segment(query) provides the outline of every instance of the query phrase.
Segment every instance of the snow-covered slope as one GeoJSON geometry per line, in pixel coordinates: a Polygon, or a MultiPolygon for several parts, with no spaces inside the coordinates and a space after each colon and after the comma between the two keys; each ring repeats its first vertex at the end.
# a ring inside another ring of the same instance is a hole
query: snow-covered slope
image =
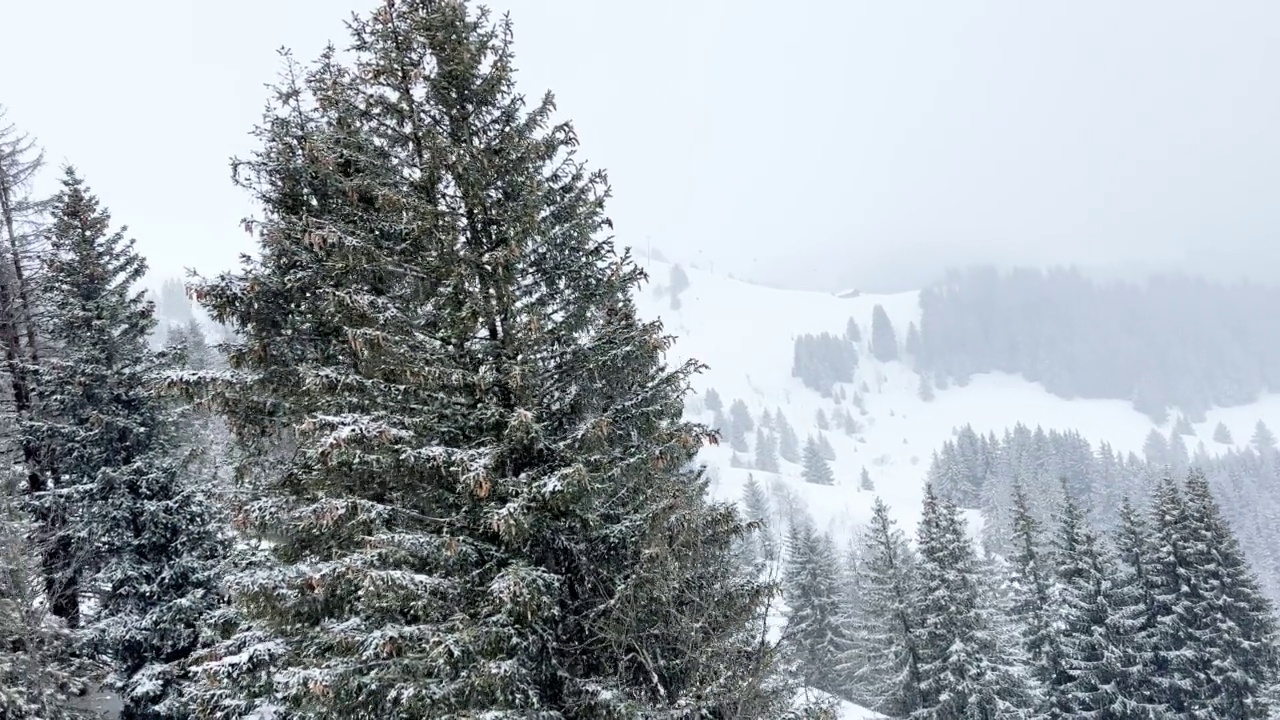
{"type": "MultiPolygon", "coordinates": [[[[862,330],[858,371],[848,394],[866,382],[865,417],[853,412],[865,429],[855,438],[836,430],[825,432],[836,452],[834,486],[816,486],[800,480],[800,467],[783,461],[780,480],[805,501],[818,524],[841,536],[866,521],[876,494],[891,506],[903,529],[912,533],[919,513],[924,478],[932,455],[959,425],[971,424],[976,431],[1001,433],[1018,422],[1047,429],[1076,430],[1091,441],[1108,440],[1116,450],[1140,452],[1146,436],[1156,425],[1126,402],[1105,400],[1065,400],[1015,375],[977,375],[967,387],[938,390],[932,403],[918,398],[919,376],[910,368],[910,361],[876,362],[867,348],[873,307],[882,304],[902,343],[909,322],[919,323],[918,293],[841,297],[831,294],[767,288],[685,266],[690,285],[679,295],[679,309],[673,309],[667,286],[672,267],[660,261],[646,262],[651,279],[636,298],[642,315],[661,318],[668,332],[678,337],[671,361],[695,357],[710,367],[693,382],[696,393],[688,412],[697,419],[709,422],[711,417],[701,406],[701,393],[714,387],[726,405],[740,397],[757,419],[764,410],[780,407],[801,439],[817,431],[816,414],[820,408],[830,414],[837,406],[791,377],[794,338],[799,334],[826,332],[842,335],[851,316],[862,330]],[[860,468],[867,467],[875,485],[875,493],[858,491],[860,468]]],[[[1221,420],[1241,444],[1249,438],[1257,419],[1280,428],[1280,395],[1270,395],[1249,406],[1212,410],[1187,443],[1193,450],[1198,438],[1212,453],[1226,448],[1212,442],[1213,427],[1221,420]]],[[[721,498],[738,500],[749,472],[764,480],[773,476],[760,471],[730,467],[731,449],[724,445],[704,449],[705,460],[718,476],[712,491],[721,498]]]]}

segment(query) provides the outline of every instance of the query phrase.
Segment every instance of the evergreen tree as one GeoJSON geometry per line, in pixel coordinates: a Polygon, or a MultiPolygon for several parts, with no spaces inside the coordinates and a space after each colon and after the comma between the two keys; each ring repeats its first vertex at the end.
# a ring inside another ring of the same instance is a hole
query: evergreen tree
{"type": "MultiPolygon", "coordinates": [[[[146,342],[156,324],[151,303],[132,289],[147,270],[144,261],[121,231],[109,232],[110,217],[70,168],[57,199],[45,268],[43,333],[59,350],[39,367],[38,401],[43,421],[28,428],[58,465],[58,512],[68,518],[63,534],[78,562],[71,572],[86,575],[99,603],[86,628],[93,646],[114,662],[126,720],[179,717],[185,673],[180,664],[199,647],[202,622],[218,601],[219,561],[226,551],[217,516],[204,491],[186,479],[174,430],[175,416],[153,392],[161,366],[146,342]]],[[[74,575],[69,584],[82,585],[74,575]]]]}
{"type": "Polygon", "coordinates": [[[845,338],[852,343],[860,343],[862,340],[862,335],[858,325],[854,319],[851,316],[846,323],[845,338]]]}
{"type": "Polygon", "coordinates": [[[1184,476],[1190,468],[1190,456],[1186,444],[1181,435],[1174,433],[1169,437],[1168,450],[1168,464],[1171,472],[1176,476],[1184,476]]]}
{"type": "Polygon", "coordinates": [[[826,397],[834,397],[838,403],[840,397],[838,383],[852,382],[858,359],[855,347],[844,339],[828,333],[815,334],[804,334],[796,337],[794,343],[792,376],[800,378],[805,385],[826,397]]]}
{"type": "Polygon", "coordinates": [[[775,421],[777,425],[778,439],[778,450],[782,459],[792,463],[799,463],[801,459],[801,449],[797,434],[779,407],[775,412],[775,421]]]}
{"type": "Polygon", "coordinates": [[[1149,464],[1159,467],[1167,466],[1170,462],[1169,448],[1167,439],[1157,430],[1154,429],[1149,432],[1144,444],[1143,451],[1145,458],[1149,464]]]}
{"type": "Polygon", "coordinates": [[[875,490],[874,484],[866,467],[864,465],[861,470],[859,482],[859,489],[870,492],[875,490]]]}
{"type": "Polygon", "coordinates": [[[1201,623],[1197,633],[1197,649],[1205,663],[1201,668],[1207,683],[1198,706],[1214,717],[1249,718],[1269,718],[1272,713],[1267,691],[1276,683],[1280,660],[1275,643],[1277,627],[1272,605],[1263,595],[1241,552],[1239,544],[1223,517],[1203,473],[1193,472],[1188,477],[1185,496],[1188,524],[1189,563],[1204,604],[1197,613],[1201,623]]]}
{"type": "Polygon", "coordinates": [[[158,296],[156,315],[165,325],[186,325],[195,321],[192,304],[186,293],[185,285],[179,278],[169,278],[162,283],[158,296]]]}
{"type": "Polygon", "coordinates": [[[1222,444],[1233,444],[1234,440],[1230,431],[1224,423],[1220,422],[1216,425],[1213,435],[1213,441],[1222,444]]]}
{"type": "Polygon", "coordinates": [[[920,708],[921,687],[920,658],[916,645],[919,619],[912,614],[915,583],[913,558],[905,536],[890,517],[888,507],[877,497],[870,524],[862,539],[860,572],[862,602],[855,608],[853,625],[854,653],[858,668],[852,679],[856,699],[891,717],[907,717],[920,708]]]}
{"type": "Polygon", "coordinates": [[[1207,678],[1202,674],[1204,660],[1199,653],[1197,631],[1201,623],[1201,586],[1193,580],[1194,569],[1189,565],[1193,552],[1189,544],[1187,507],[1176,484],[1167,475],[1156,491],[1152,511],[1150,558],[1151,599],[1152,605],[1147,634],[1151,658],[1149,683],[1152,701],[1181,716],[1194,713],[1206,689],[1207,678]]]}
{"type": "Polygon", "coordinates": [[[184,369],[198,371],[208,370],[220,365],[216,350],[209,346],[206,334],[197,321],[193,320],[182,325],[175,324],[169,326],[165,343],[167,349],[179,356],[179,363],[184,369]]]}
{"type": "Polygon", "coordinates": [[[786,699],[771,686],[772,650],[758,634],[768,588],[740,572],[732,540],[746,531],[732,506],[707,501],[707,478],[693,461],[708,431],[681,418],[694,363],[671,369],[662,364],[669,343],[659,324],[639,321],[631,298],[644,273],[605,236],[606,179],[575,159],[572,126],[551,123],[551,96],[528,108],[514,86],[509,26],[455,1],[399,0],[351,22],[353,66],[343,66],[331,50],[307,73],[294,69],[260,133],[263,148],[236,171],[264,209],[258,257],[197,289],[213,319],[233,324],[241,338],[229,347],[230,373],[198,376],[245,447],[246,500],[237,521],[247,539],[271,538],[270,561],[230,580],[245,625],[199,668],[208,678],[197,705],[204,716],[239,717],[269,702],[283,705],[289,717],[627,717],[671,715],[769,718],[786,699]]]}
{"type": "Polygon", "coordinates": [[[1277,448],[1277,443],[1276,436],[1262,420],[1258,420],[1251,440],[1251,444],[1257,452],[1262,453],[1269,451],[1275,451],[1277,448]]]}
{"type": "Polygon", "coordinates": [[[717,410],[713,414],[710,428],[716,432],[723,439],[731,430],[722,412],[717,410]]]}
{"type": "Polygon", "coordinates": [[[757,430],[755,444],[755,459],[754,466],[763,471],[775,473],[779,471],[779,464],[776,447],[776,442],[772,434],[761,428],[757,430]]]}
{"type": "Polygon", "coordinates": [[[735,451],[744,453],[748,451],[747,440],[747,433],[751,432],[755,426],[750,414],[744,402],[740,399],[735,399],[729,409],[729,435],[730,445],[735,451]]]}
{"type": "Polygon", "coordinates": [[[877,304],[873,307],[870,349],[874,357],[882,362],[897,360],[899,356],[898,346],[895,332],[887,313],[881,305],[877,304]]]}
{"type": "Polygon", "coordinates": [[[723,411],[724,407],[721,397],[717,391],[713,388],[708,388],[704,394],[704,406],[714,413],[719,413],[723,411]]]}
{"type": "Polygon", "coordinates": [[[1062,681],[1056,687],[1060,710],[1068,717],[1112,718],[1117,720],[1146,717],[1139,705],[1123,691],[1126,658],[1123,645],[1126,625],[1114,606],[1116,577],[1114,565],[1088,524],[1087,519],[1075,500],[1067,495],[1056,540],[1057,576],[1060,589],[1060,637],[1062,681]]]}
{"type": "Polygon", "coordinates": [[[908,328],[905,340],[904,349],[906,354],[913,358],[917,357],[920,351],[920,338],[918,330],[914,322],[909,322],[908,328]]]}
{"type": "Polygon", "coordinates": [[[988,612],[981,603],[982,595],[972,546],[957,507],[935,495],[931,486],[926,484],[924,505],[918,532],[918,582],[912,610],[920,623],[913,634],[919,657],[921,705],[910,717],[936,719],[1025,717],[1033,702],[1030,691],[1000,651],[988,612]]]}
{"type": "MultiPolygon", "coordinates": [[[[32,139],[12,125],[4,123],[4,110],[0,107],[0,256],[0,341],[3,345],[3,375],[12,421],[20,430],[24,423],[37,423],[32,372],[39,360],[41,343],[35,321],[35,292],[41,282],[32,259],[46,234],[48,200],[35,192],[36,178],[43,165],[43,154],[32,139]]],[[[39,552],[40,576],[49,613],[70,626],[79,621],[79,588],[72,585],[74,560],[64,534],[65,513],[58,512],[60,503],[30,503],[24,510],[35,510],[34,542],[39,552]]],[[[56,475],[52,474],[38,438],[32,433],[18,431],[16,463],[26,475],[20,493],[27,500],[38,497],[48,500],[55,491],[56,475]]]]}
{"type": "Polygon", "coordinates": [[[0,507],[0,717],[16,720],[67,720],[90,717],[76,700],[100,669],[76,652],[78,644],[71,631],[49,617],[47,606],[43,601],[38,558],[34,557],[28,540],[36,530],[20,510],[12,487],[5,487],[0,507]]]}
{"type": "Polygon", "coordinates": [[[1071,716],[1064,695],[1064,687],[1069,679],[1064,669],[1065,657],[1058,619],[1060,612],[1060,598],[1051,562],[1043,551],[1040,525],[1032,515],[1021,484],[1014,484],[1013,544],[1014,553],[1011,559],[1013,567],[1012,608],[1022,632],[1022,642],[1030,664],[1030,673],[1046,692],[1046,717],[1062,718],[1071,716]]]}
{"type": "Polygon", "coordinates": [[[822,408],[820,408],[816,411],[815,418],[816,424],[819,430],[825,431],[830,429],[830,423],[826,414],[822,408]]]}
{"type": "Polygon", "coordinates": [[[1125,496],[1122,500],[1114,543],[1120,563],[1110,626],[1117,648],[1118,663],[1121,667],[1116,684],[1117,692],[1131,703],[1135,711],[1129,714],[1115,713],[1117,718],[1162,718],[1169,710],[1155,690],[1153,677],[1164,663],[1156,654],[1154,634],[1159,610],[1155,594],[1156,578],[1150,526],[1125,496]]]}
{"type": "Polygon", "coordinates": [[[931,402],[935,400],[936,396],[928,375],[922,373],[919,378],[918,391],[919,398],[924,402],[931,402]]]}
{"type": "Polygon", "coordinates": [[[833,680],[839,696],[852,701],[859,700],[854,690],[856,677],[862,665],[857,643],[856,631],[859,623],[858,613],[864,602],[863,575],[861,571],[861,558],[856,544],[851,537],[840,561],[837,594],[837,624],[842,640],[833,670],[833,680]]]}
{"type": "Polygon", "coordinates": [[[836,454],[825,434],[820,431],[816,437],[816,442],[823,458],[829,462],[833,462],[836,458],[836,454]]]}
{"type": "Polygon", "coordinates": [[[786,626],[783,631],[783,642],[804,685],[841,695],[845,688],[841,684],[838,669],[848,641],[840,622],[841,613],[838,580],[840,573],[833,542],[829,536],[817,533],[806,518],[792,524],[788,537],[787,559],[784,569],[784,587],[788,610],[786,626]]]}
{"type": "Polygon", "coordinates": [[[833,485],[835,480],[831,469],[823,455],[822,450],[814,439],[810,437],[804,448],[802,475],[805,481],[809,483],[823,485],[833,485]]]}
{"type": "Polygon", "coordinates": [[[777,544],[775,540],[774,533],[770,526],[773,515],[768,498],[754,476],[750,475],[744,487],[743,507],[745,519],[749,522],[759,522],[763,525],[754,535],[762,561],[771,562],[777,559],[777,544]]]}
{"type": "Polygon", "coordinates": [[[1183,436],[1195,436],[1195,431],[1191,423],[1185,415],[1179,415],[1173,427],[1173,434],[1183,436]]]}

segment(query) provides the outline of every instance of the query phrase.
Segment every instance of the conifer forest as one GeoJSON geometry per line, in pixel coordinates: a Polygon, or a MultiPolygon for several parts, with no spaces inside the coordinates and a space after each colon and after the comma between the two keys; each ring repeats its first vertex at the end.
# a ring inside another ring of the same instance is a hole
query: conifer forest
{"type": "Polygon", "coordinates": [[[1142,282],[1097,280],[1074,268],[964,268],[912,293],[815,292],[764,287],[646,251],[611,216],[612,184],[554,95],[518,77],[516,22],[469,0],[377,0],[314,58],[283,51],[248,153],[232,159],[228,181],[255,210],[234,228],[254,246],[233,270],[194,268],[185,277],[162,277],[74,157],[55,162],[13,106],[0,116],[0,450],[0,720],[855,720],[1278,720],[1280,712],[1280,445],[1265,419],[1280,423],[1280,325],[1269,316],[1280,289],[1169,275],[1142,282]]]}

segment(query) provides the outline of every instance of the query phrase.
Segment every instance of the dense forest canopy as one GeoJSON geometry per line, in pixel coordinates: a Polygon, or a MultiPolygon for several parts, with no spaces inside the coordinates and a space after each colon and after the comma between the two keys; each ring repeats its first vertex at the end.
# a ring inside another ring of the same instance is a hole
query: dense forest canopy
{"type": "Polygon", "coordinates": [[[996,371],[1019,374],[1062,397],[1130,399],[1136,408],[1162,422],[1169,410],[1176,407],[1198,422],[1209,407],[1247,404],[1280,383],[1280,318],[1266,310],[1280,304],[1280,289],[1245,283],[1227,284],[1181,275],[1155,276],[1145,283],[1098,282],[1073,269],[1021,269],[1005,272],[987,267],[949,273],[945,280],[921,291],[919,369],[963,384],[973,374],[996,371]]]}
{"type": "Polygon", "coordinates": [[[1013,490],[1016,485],[1025,489],[1032,515],[1047,523],[1067,494],[1087,508],[1101,529],[1114,530],[1121,521],[1120,512],[1126,498],[1133,503],[1146,503],[1162,478],[1184,476],[1193,469],[1203,474],[1258,576],[1263,589],[1273,600],[1280,601],[1280,500],[1280,447],[1267,425],[1259,422],[1246,448],[1213,455],[1204,446],[1190,449],[1176,432],[1166,437],[1153,429],[1141,454],[1117,452],[1108,442],[1093,444],[1074,431],[1032,429],[1021,423],[999,435],[977,433],[969,425],[959,429],[934,455],[927,475],[939,495],[964,508],[981,510],[985,519],[982,530],[983,543],[991,552],[1008,553],[1013,532],[1013,490]]]}

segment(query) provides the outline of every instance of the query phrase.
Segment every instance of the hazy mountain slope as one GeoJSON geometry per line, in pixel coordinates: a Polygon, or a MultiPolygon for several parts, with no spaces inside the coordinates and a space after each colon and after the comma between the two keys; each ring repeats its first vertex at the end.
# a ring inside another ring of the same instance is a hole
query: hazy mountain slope
{"type": "MultiPolygon", "coordinates": [[[[701,405],[701,392],[713,386],[727,404],[741,397],[757,420],[762,410],[780,407],[802,440],[817,431],[816,414],[820,408],[830,414],[837,406],[791,377],[794,337],[803,333],[841,333],[852,316],[862,331],[856,382],[846,388],[850,395],[865,381],[865,418],[853,412],[865,429],[857,439],[835,429],[825,432],[836,452],[836,486],[824,487],[802,482],[799,466],[783,461],[780,479],[805,501],[818,523],[842,534],[868,519],[872,499],[877,493],[889,503],[906,530],[914,529],[930,455],[948,438],[955,427],[969,423],[979,432],[1002,432],[1016,423],[1077,431],[1092,441],[1105,440],[1118,450],[1139,452],[1148,433],[1157,426],[1126,402],[1105,400],[1064,400],[1015,375],[977,375],[968,386],[936,391],[936,400],[924,403],[918,396],[919,379],[909,360],[878,363],[868,351],[872,310],[877,303],[886,309],[902,345],[909,322],[919,322],[917,292],[844,298],[829,294],[771,289],[684,266],[690,284],[679,296],[679,309],[673,309],[668,289],[672,267],[664,262],[647,262],[652,281],[637,296],[642,315],[662,318],[668,332],[677,336],[672,360],[694,357],[710,366],[694,383],[698,394],[689,405],[691,415],[709,423],[711,416],[701,405]],[[858,476],[865,465],[875,484],[875,493],[857,491],[858,476]]],[[[1258,418],[1280,428],[1280,395],[1269,395],[1253,405],[1209,411],[1206,422],[1196,425],[1197,438],[1185,438],[1193,451],[1199,439],[1214,453],[1226,447],[1212,442],[1212,430],[1219,420],[1227,425],[1238,445],[1246,443],[1258,418]]],[[[720,497],[738,499],[749,472],[763,480],[773,477],[768,472],[730,467],[731,450],[725,445],[707,448],[703,456],[719,477],[713,490],[720,497]]]]}

